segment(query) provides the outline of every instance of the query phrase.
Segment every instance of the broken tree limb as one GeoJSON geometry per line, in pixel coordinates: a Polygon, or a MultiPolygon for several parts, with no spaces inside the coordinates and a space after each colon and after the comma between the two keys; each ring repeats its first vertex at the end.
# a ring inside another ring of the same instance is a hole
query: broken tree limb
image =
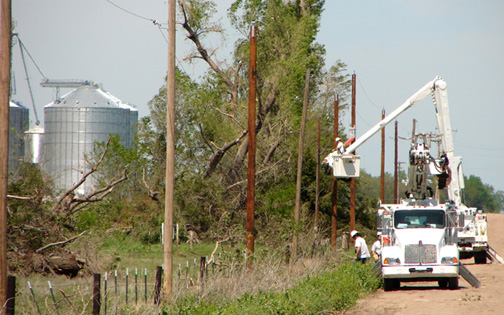
{"type": "Polygon", "coordinates": [[[66,244],[71,242],[88,232],[86,230],[78,235],[64,241],[57,242],[53,243],[51,243],[40,248],[35,251],[37,253],[39,253],[51,247],[58,246],[66,245],[66,244]]]}

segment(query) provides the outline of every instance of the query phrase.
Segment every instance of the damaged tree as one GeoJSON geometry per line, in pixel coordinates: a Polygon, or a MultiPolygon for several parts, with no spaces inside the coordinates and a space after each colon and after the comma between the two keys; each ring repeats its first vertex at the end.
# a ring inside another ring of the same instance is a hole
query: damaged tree
{"type": "Polygon", "coordinates": [[[98,171],[106,156],[110,142],[109,138],[97,162],[93,163],[87,160],[89,169],[76,184],[62,194],[51,207],[44,197],[50,194],[50,189],[43,181],[41,172],[34,165],[25,164],[22,169],[26,172],[25,176],[19,176],[19,182],[14,181],[9,187],[14,193],[10,195],[9,210],[9,247],[13,250],[9,251],[9,260],[13,263],[8,267],[13,271],[18,270],[25,273],[36,272],[46,272],[74,277],[87,265],[86,260],[80,257],[78,253],[66,248],[69,244],[86,235],[87,231],[83,231],[77,235],[67,236],[69,234],[74,234],[75,228],[71,222],[71,216],[81,211],[88,205],[101,201],[120,183],[128,179],[125,168],[117,178],[106,183],[103,187],[97,188],[87,195],[76,195],[75,190],[83,184],[90,175],[98,171]],[[23,197],[21,193],[32,189],[38,192],[33,196],[23,197]]]}

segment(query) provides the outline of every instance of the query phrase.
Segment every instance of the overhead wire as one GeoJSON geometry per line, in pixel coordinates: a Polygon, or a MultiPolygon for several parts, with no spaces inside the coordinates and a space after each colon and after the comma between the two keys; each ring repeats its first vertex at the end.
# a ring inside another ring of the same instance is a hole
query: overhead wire
{"type": "MultiPolygon", "coordinates": [[[[161,23],[154,19],[143,16],[128,10],[124,8],[109,0],[104,0],[109,3],[115,7],[129,14],[138,18],[152,22],[157,27],[166,43],[168,44],[168,40],[163,31],[163,29],[168,29],[161,26],[164,24],[168,25],[166,24],[168,23],[161,23]]],[[[178,65],[185,73],[186,71],[181,62],[178,58],[176,58],[177,60],[178,65]]]]}

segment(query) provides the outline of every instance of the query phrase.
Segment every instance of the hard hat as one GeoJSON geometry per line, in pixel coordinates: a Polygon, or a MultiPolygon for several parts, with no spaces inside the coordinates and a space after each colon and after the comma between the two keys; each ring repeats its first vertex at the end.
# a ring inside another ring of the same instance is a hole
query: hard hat
{"type": "Polygon", "coordinates": [[[382,234],[382,232],[377,232],[377,236],[381,236],[382,234]]]}
{"type": "Polygon", "coordinates": [[[350,232],[350,236],[353,237],[359,233],[355,230],[353,230],[350,232]]]}
{"type": "Polygon", "coordinates": [[[336,139],[335,137],[335,142],[341,141],[341,140],[338,136],[336,139]]]}

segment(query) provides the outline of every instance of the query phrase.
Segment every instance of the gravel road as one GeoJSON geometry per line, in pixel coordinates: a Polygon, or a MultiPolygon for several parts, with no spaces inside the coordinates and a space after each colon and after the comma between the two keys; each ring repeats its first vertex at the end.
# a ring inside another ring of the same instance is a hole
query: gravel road
{"type": "MultiPolygon", "coordinates": [[[[481,288],[474,288],[461,277],[459,281],[460,288],[456,290],[440,289],[435,282],[403,283],[398,291],[385,292],[381,289],[365,298],[358,301],[356,306],[348,310],[343,314],[381,314],[385,315],[404,314],[412,315],[417,314],[474,314],[478,315],[489,314],[504,314],[504,265],[489,262],[484,265],[475,265],[473,258],[461,261],[481,282],[481,288]]],[[[488,221],[489,245],[504,258],[504,214],[487,214],[488,221]]]]}

